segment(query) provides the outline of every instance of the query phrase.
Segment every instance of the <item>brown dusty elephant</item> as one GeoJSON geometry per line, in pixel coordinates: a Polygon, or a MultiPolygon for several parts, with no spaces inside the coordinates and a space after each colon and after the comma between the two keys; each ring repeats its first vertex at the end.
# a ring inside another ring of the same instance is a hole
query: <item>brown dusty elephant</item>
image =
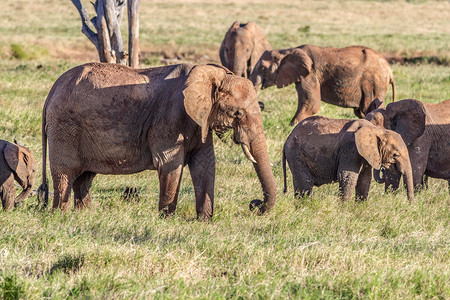
{"type": "Polygon", "coordinates": [[[34,157],[30,150],[22,146],[17,145],[0,139],[0,196],[2,203],[3,209],[7,210],[13,208],[15,204],[18,204],[29,196],[32,190],[35,180],[36,165],[34,157]],[[23,189],[15,200],[15,193],[14,180],[18,182],[23,189]]]}
{"type": "Polygon", "coordinates": [[[372,177],[372,168],[379,169],[383,167],[402,174],[407,182],[407,189],[408,199],[412,202],[414,195],[412,181],[411,166],[406,146],[399,134],[392,131],[377,127],[366,120],[332,119],[320,116],[312,116],[297,124],[287,139],[284,145],[282,162],[284,178],[284,191],[287,192],[286,173],[286,159],[292,173],[295,196],[309,195],[313,187],[337,181],[339,182],[339,189],[342,200],[350,200],[353,190],[355,190],[357,199],[363,200],[367,198],[372,177]]]}
{"type": "MultiPolygon", "coordinates": [[[[195,192],[197,217],[208,220],[213,214],[215,163],[212,130],[223,132],[234,128],[234,141],[242,146],[244,153],[253,163],[264,193],[264,202],[254,199],[251,204],[262,213],[271,209],[276,202],[276,187],[269,160],[260,111],[256,98],[256,93],[250,81],[234,75],[224,67],[213,65],[193,65],[183,64],[144,69],[133,69],[116,64],[90,63],[73,68],[61,75],[53,86],[45,102],[42,125],[43,167],[43,179],[45,175],[47,138],[51,173],[55,189],[54,194],[53,208],[68,209],[70,193],[73,187],[75,208],[81,208],[91,202],[90,187],[96,174],[130,174],[149,169],[158,171],[160,185],[159,210],[166,215],[175,212],[182,173],[185,165],[189,166],[195,192]]],[[[42,194],[49,190],[44,182],[40,189],[42,194]]]]}
{"type": "Polygon", "coordinates": [[[372,49],[361,46],[354,46],[343,48],[332,48],[309,45],[303,45],[295,48],[267,51],[262,55],[251,74],[250,79],[256,87],[262,84],[262,90],[275,85],[279,88],[295,83],[298,96],[298,106],[295,114],[291,121],[291,125],[295,125],[305,118],[315,114],[319,111],[321,101],[340,106],[353,108],[356,115],[361,118],[370,112],[370,104],[376,98],[384,101],[389,85],[392,84],[393,98],[395,102],[395,84],[392,71],[388,63],[384,57],[372,49]]]}
{"type": "MultiPolygon", "coordinates": [[[[424,183],[423,181],[424,175],[435,178],[442,178],[450,182],[450,99],[437,104],[423,103],[414,99],[406,99],[388,105],[384,108],[380,108],[373,111],[366,116],[366,119],[374,124],[394,131],[400,134],[407,146],[412,167],[413,177],[413,183],[416,189],[420,189],[424,183]]],[[[381,172],[385,175],[381,178],[379,170],[374,172],[375,179],[380,183],[385,183],[386,190],[390,188],[394,190],[398,188],[400,180],[399,176],[387,170],[381,172]]]]}
{"type": "Polygon", "coordinates": [[[249,22],[245,24],[241,24],[239,21],[235,21],[227,32],[221,45],[219,52],[220,58],[222,65],[231,70],[234,74],[248,78],[257,62],[264,52],[264,51],[272,49],[260,27],[254,22],[249,22]]]}

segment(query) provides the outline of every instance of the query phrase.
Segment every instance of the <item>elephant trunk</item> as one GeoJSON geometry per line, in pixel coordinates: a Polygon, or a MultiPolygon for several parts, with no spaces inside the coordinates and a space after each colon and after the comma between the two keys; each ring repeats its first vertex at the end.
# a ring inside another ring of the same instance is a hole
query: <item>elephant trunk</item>
{"type": "Polygon", "coordinates": [[[250,209],[252,210],[257,207],[259,209],[259,213],[262,214],[271,210],[275,204],[276,200],[276,186],[269,159],[267,147],[265,138],[263,133],[254,139],[250,143],[250,149],[249,149],[254,160],[253,164],[261,184],[264,196],[264,200],[262,201],[257,199],[253,200],[250,204],[250,209]]]}
{"type": "Polygon", "coordinates": [[[27,198],[28,198],[32,191],[32,185],[30,184],[31,185],[27,185],[17,197],[15,200],[15,205],[20,205],[21,202],[27,198]]]}
{"type": "Polygon", "coordinates": [[[403,159],[400,160],[396,163],[398,171],[403,175],[404,182],[406,186],[408,199],[410,202],[414,201],[414,189],[413,178],[412,169],[410,161],[409,156],[406,152],[404,156],[403,154],[403,159]]]}
{"type": "Polygon", "coordinates": [[[246,79],[247,77],[245,65],[245,62],[241,61],[243,60],[239,58],[236,58],[232,60],[230,65],[232,66],[232,70],[235,75],[240,76],[244,76],[246,79]]]}
{"type": "MultiPolygon", "coordinates": [[[[413,177],[411,165],[410,164],[404,169],[407,169],[403,172],[404,182],[406,184],[407,194],[408,199],[410,202],[414,201],[414,190],[413,177]]],[[[409,163],[409,158],[408,161],[409,163]]]]}

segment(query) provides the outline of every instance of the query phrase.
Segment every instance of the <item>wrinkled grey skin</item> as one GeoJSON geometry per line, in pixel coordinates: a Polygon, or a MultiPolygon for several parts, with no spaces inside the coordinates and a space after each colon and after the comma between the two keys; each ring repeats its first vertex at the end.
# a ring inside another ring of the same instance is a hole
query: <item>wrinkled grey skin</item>
{"type": "Polygon", "coordinates": [[[19,204],[30,195],[35,181],[35,177],[36,165],[34,157],[30,150],[24,147],[0,139],[0,196],[2,203],[3,209],[8,210],[13,208],[15,204],[19,204]],[[15,200],[15,192],[14,181],[16,181],[23,189],[15,200]]]}
{"type": "Polygon", "coordinates": [[[333,182],[338,181],[341,199],[345,201],[350,199],[354,189],[358,200],[365,200],[368,195],[372,174],[372,167],[378,169],[383,167],[402,174],[408,184],[408,200],[413,201],[413,192],[411,166],[406,146],[399,134],[375,126],[365,120],[332,119],[320,116],[312,116],[299,123],[293,130],[284,144],[282,161],[284,178],[284,191],[287,192],[286,171],[286,159],[292,174],[295,195],[302,197],[311,193],[313,187],[333,182]]]}
{"type": "MultiPolygon", "coordinates": [[[[450,99],[437,104],[423,103],[414,99],[405,99],[388,105],[384,108],[380,108],[373,111],[366,116],[366,119],[378,126],[395,131],[401,135],[407,146],[412,167],[413,175],[413,183],[416,190],[423,188],[425,176],[447,180],[450,185],[450,99]]],[[[391,189],[394,190],[398,189],[400,181],[400,177],[385,169],[383,177],[379,171],[374,171],[375,180],[380,183],[385,183],[385,190],[391,189]]]]}
{"type": "MultiPolygon", "coordinates": [[[[222,133],[230,129],[234,129],[234,141],[241,146],[246,156],[252,161],[264,192],[264,201],[254,200],[251,205],[259,208],[260,214],[274,207],[276,196],[276,187],[269,160],[260,111],[253,86],[249,80],[234,75],[222,66],[208,65],[195,66],[184,64],[145,69],[133,69],[116,64],[90,63],[72,69],[63,74],[54,84],[48,96],[43,110],[42,133],[43,159],[43,178],[46,178],[46,151],[48,138],[49,157],[54,189],[53,209],[68,210],[70,193],[74,191],[75,207],[81,208],[91,203],[90,186],[96,174],[130,174],[150,169],[158,171],[160,186],[159,209],[164,216],[175,212],[183,167],[188,164],[195,191],[197,217],[204,220],[211,219],[213,212],[215,169],[215,158],[213,145],[212,130],[222,133]]],[[[45,181],[40,189],[42,195],[48,190],[45,181]]]]}
{"type": "Polygon", "coordinates": [[[235,21],[227,32],[221,45],[219,52],[222,65],[229,69],[236,75],[248,78],[253,70],[254,67],[264,51],[272,49],[260,27],[254,22],[249,22],[245,24],[235,21]]]}
{"type": "Polygon", "coordinates": [[[362,119],[371,109],[370,104],[376,98],[384,101],[389,85],[392,84],[394,102],[395,100],[395,84],[392,71],[388,63],[384,57],[372,49],[361,46],[354,46],[343,48],[332,48],[309,45],[303,45],[298,47],[280,50],[265,51],[256,65],[250,78],[256,88],[261,84],[263,89],[276,85],[279,89],[295,82],[298,97],[298,106],[295,114],[291,121],[291,125],[295,125],[305,118],[315,114],[319,111],[321,101],[344,107],[354,108],[354,113],[362,119]]]}

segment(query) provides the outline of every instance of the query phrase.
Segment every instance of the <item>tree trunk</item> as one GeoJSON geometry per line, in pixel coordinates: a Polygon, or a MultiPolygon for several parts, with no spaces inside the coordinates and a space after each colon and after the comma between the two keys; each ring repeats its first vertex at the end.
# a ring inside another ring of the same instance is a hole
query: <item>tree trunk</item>
{"type": "Polygon", "coordinates": [[[139,68],[139,4],[140,0],[128,0],[127,4],[128,18],[128,39],[129,61],[129,66],[133,68],[139,68]]]}
{"type": "MultiPolygon", "coordinates": [[[[96,47],[98,52],[100,61],[102,62],[126,64],[128,55],[124,48],[120,28],[121,22],[123,18],[123,12],[125,5],[125,0],[97,0],[93,3],[97,16],[90,20],[92,24],[95,28],[96,32],[89,27],[89,16],[85,7],[81,4],[81,0],[71,0],[79,12],[82,22],[82,31],[96,47]]],[[[138,28],[139,24],[138,19],[138,14],[139,0],[129,0],[128,6],[129,24],[129,46],[130,52],[134,52],[130,58],[130,66],[134,67],[138,67],[138,58],[139,46],[138,42],[139,32],[138,28]]]]}

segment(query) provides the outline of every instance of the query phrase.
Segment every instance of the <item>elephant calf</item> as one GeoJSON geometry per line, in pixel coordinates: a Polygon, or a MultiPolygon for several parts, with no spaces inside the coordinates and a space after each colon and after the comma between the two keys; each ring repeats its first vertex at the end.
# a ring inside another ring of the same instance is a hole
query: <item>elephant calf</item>
{"type": "Polygon", "coordinates": [[[351,198],[353,189],[355,189],[357,199],[365,200],[368,194],[372,177],[372,168],[379,169],[383,167],[397,173],[403,174],[407,185],[408,200],[413,201],[412,171],[407,148],[400,135],[393,131],[377,127],[366,120],[356,120],[332,119],[320,116],[312,116],[299,123],[293,130],[284,144],[283,153],[284,191],[287,192],[286,181],[286,159],[292,172],[295,195],[299,196],[310,195],[312,187],[338,181],[341,199],[346,200],[351,198]]]}
{"type": "MultiPolygon", "coordinates": [[[[384,108],[378,108],[367,115],[366,119],[376,125],[395,131],[403,138],[408,150],[413,172],[413,182],[416,189],[420,189],[423,185],[423,181],[424,175],[435,178],[440,178],[448,181],[450,186],[450,99],[439,103],[423,103],[414,99],[405,99],[388,105],[384,108]]],[[[374,171],[375,179],[380,183],[385,183],[386,190],[391,189],[395,190],[399,187],[400,178],[398,175],[386,170],[382,179],[379,171],[374,171]]]]}
{"type": "Polygon", "coordinates": [[[0,139],[0,196],[2,203],[3,209],[7,210],[13,208],[15,203],[19,203],[28,197],[30,194],[35,181],[35,177],[36,165],[34,157],[30,150],[24,147],[0,139]],[[18,182],[23,189],[19,196],[15,199],[14,179],[18,182]]]}
{"type": "Polygon", "coordinates": [[[321,47],[310,45],[303,45],[298,47],[280,50],[265,51],[255,66],[250,78],[256,88],[261,84],[263,89],[276,85],[279,89],[295,82],[298,98],[298,106],[295,114],[291,121],[292,126],[319,111],[321,101],[340,106],[353,108],[356,115],[362,119],[372,109],[370,105],[374,99],[378,98],[383,101],[386,95],[389,84],[392,84],[394,102],[395,100],[395,84],[392,71],[386,59],[380,54],[369,48],[361,46],[352,46],[344,48],[337,48],[321,47]]]}
{"type": "Polygon", "coordinates": [[[219,53],[222,65],[229,69],[235,74],[247,78],[252,72],[254,67],[264,51],[272,49],[260,27],[254,22],[250,22],[243,24],[237,21],[235,21],[227,32],[221,45],[219,53]]]}

